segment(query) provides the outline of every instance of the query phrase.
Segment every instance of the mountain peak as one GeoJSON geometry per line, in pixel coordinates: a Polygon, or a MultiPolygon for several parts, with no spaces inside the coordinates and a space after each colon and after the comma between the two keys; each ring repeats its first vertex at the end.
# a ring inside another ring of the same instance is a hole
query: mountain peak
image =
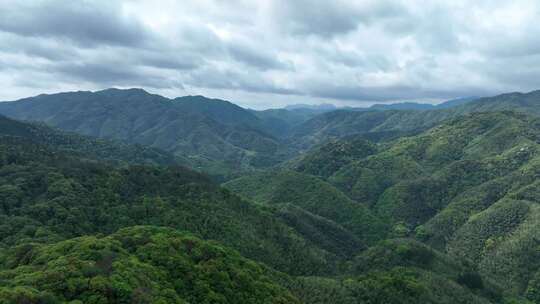
{"type": "Polygon", "coordinates": [[[325,103],[321,104],[314,105],[306,104],[293,104],[285,106],[286,111],[287,110],[303,109],[318,110],[333,110],[337,109],[336,105],[325,103]]]}
{"type": "Polygon", "coordinates": [[[173,100],[177,102],[209,102],[220,103],[229,104],[237,106],[237,105],[231,102],[224,100],[221,99],[211,98],[201,95],[184,95],[186,96],[182,96],[174,98],[173,100]]]}
{"type": "Polygon", "coordinates": [[[130,88],[126,89],[116,88],[109,88],[107,89],[102,90],[93,92],[95,93],[102,94],[117,94],[144,95],[153,95],[141,88],[130,88]]]}

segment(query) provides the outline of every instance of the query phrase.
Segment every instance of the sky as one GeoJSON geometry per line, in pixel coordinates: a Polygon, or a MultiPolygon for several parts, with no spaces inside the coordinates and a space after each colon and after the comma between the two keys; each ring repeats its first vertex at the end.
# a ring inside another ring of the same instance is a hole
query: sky
{"type": "Polygon", "coordinates": [[[332,103],[341,106],[367,106],[371,104],[410,101],[437,103],[448,99],[471,96],[485,96],[514,91],[526,92],[540,88],[540,0],[493,1],[489,0],[430,0],[335,0],[329,1],[307,0],[121,0],[117,1],[55,0],[0,0],[0,100],[12,100],[44,93],[67,91],[138,87],[169,97],[199,95],[230,100],[245,107],[257,109],[274,108],[297,103],[315,104],[332,103]]]}

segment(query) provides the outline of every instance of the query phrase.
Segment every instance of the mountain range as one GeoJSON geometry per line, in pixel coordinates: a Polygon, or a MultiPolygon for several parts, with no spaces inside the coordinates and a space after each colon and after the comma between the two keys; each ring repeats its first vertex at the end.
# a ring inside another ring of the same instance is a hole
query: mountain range
{"type": "Polygon", "coordinates": [[[441,109],[445,109],[465,104],[480,98],[478,97],[463,97],[465,98],[452,99],[435,105],[427,103],[406,102],[386,104],[375,104],[369,107],[369,109],[386,110],[426,110],[441,109]]]}
{"type": "Polygon", "coordinates": [[[169,99],[137,89],[111,89],[95,92],[73,92],[39,96],[0,104],[0,136],[0,303],[413,303],[540,303],[540,218],[538,180],[540,173],[540,90],[458,101],[428,109],[318,109],[300,108],[257,111],[244,109],[227,101],[196,96],[169,99]]]}
{"type": "MultiPolygon", "coordinates": [[[[71,132],[100,138],[117,140],[161,149],[185,160],[189,166],[222,178],[227,178],[240,171],[251,171],[272,166],[291,158],[299,152],[329,138],[331,134],[305,134],[311,132],[335,132],[340,136],[350,133],[370,133],[372,137],[393,138],[395,131],[380,125],[351,126],[354,130],[334,130],[332,119],[338,120],[340,124],[347,123],[347,119],[358,121],[391,120],[392,113],[380,113],[371,110],[358,112],[341,110],[342,114],[329,105],[311,108],[299,105],[283,109],[256,111],[245,109],[227,101],[196,96],[187,96],[171,99],[149,93],[141,89],[108,89],[95,92],[81,91],[38,96],[11,102],[0,103],[0,114],[20,120],[45,123],[50,126],[71,132]],[[377,129],[381,129],[383,133],[379,133],[377,129]]],[[[472,99],[462,99],[441,104],[436,108],[446,108],[466,103],[472,99]]],[[[413,126],[398,126],[400,132],[409,132],[413,126]]]]}

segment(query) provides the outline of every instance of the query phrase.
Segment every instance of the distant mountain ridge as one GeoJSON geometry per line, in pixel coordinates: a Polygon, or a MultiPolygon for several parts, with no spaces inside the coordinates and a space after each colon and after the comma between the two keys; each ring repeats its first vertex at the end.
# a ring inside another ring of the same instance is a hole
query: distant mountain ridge
{"type": "Polygon", "coordinates": [[[412,102],[400,102],[388,104],[374,104],[367,109],[386,110],[422,110],[445,109],[450,108],[468,103],[480,98],[478,97],[466,97],[462,98],[454,99],[445,101],[439,104],[422,103],[412,102]]]}
{"type": "Polygon", "coordinates": [[[203,96],[187,96],[171,99],[139,89],[108,89],[96,92],[80,91],[37,96],[0,104],[0,114],[20,120],[41,122],[60,129],[90,136],[139,144],[161,149],[187,160],[193,168],[221,176],[271,167],[296,156],[299,152],[330,140],[352,135],[361,135],[370,140],[383,141],[417,133],[439,124],[446,119],[469,113],[502,110],[513,110],[540,115],[540,92],[513,93],[479,99],[469,98],[451,100],[436,106],[412,103],[385,105],[375,105],[371,108],[337,109],[330,105],[307,107],[303,105],[260,111],[249,110],[224,100],[207,98],[203,96]]]}
{"type": "Polygon", "coordinates": [[[97,137],[114,139],[156,147],[187,158],[199,168],[218,174],[236,170],[271,165],[288,153],[286,147],[282,146],[278,139],[263,130],[263,122],[251,112],[227,101],[206,98],[201,96],[187,96],[172,100],[158,95],[151,94],[141,89],[109,89],[95,92],[74,92],[45,95],[22,99],[18,101],[0,103],[0,113],[16,119],[31,121],[39,121],[61,129],[97,137]]]}
{"type": "Polygon", "coordinates": [[[540,115],[540,91],[534,91],[527,93],[511,93],[476,99],[469,101],[458,100],[450,101],[450,107],[443,104],[438,108],[421,111],[415,110],[370,110],[354,111],[340,110],[324,113],[310,119],[294,128],[290,134],[291,141],[298,149],[305,149],[332,139],[353,135],[361,135],[375,141],[391,139],[405,135],[415,134],[432,127],[448,119],[476,112],[488,112],[508,110],[536,115],[540,115]]]}
{"type": "Polygon", "coordinates": [[[15,303],[113,302],[162,303],[176,302],[348,304],[353,303],[464,303],[497,304],[540,303],[540,129],[540,91],[507,94],[470,101],[455,101],[446,109],[340,109],[322,113],[309,109],[250,111],[224,100],[193,96],[170,99],[138,89],[111,89],[97,92],[74,92],[39,96],[0,105],[0,112],[41,123],[33,123],[0,116],[0,302],[15,303]],[[221,186],[203,173],[180,166],[185,162],[191,167],[234,172],[221,186]],[[163,151],[140,143],[168,149],[163,151]]]}
{"type": "Polygon", "coordinates": [[[472,97],[465,97],[448,100],[438,104],[424,103],[414,102],[410,101],[406,102],[378,103],[372,105],[368,107],[353,107],[351,106],[339,107],[332,104],[317,104],[313,105],[309,104],[294,104],[285,106],[283,109],[288,110],[306,110],[317,111],[321,113],[340,109],[341,110],[352,110],[356,111],[375,110],[429,110],[450,108],[470,102],[480,98],[481,97],[470,96],[472,97]]]}
{"type": "Polygon", "coordinates": [[[293,104],[285,106],[284,109],[288,110],[307,109],[311,110],[328,111],[334,110],[339,108],[332,104],[322,103],[324,104],[317,104],[313,105],[309,104],[293,104]]]}
{"type": "Polygon", "coordinates": [[[190,166],[188,160],[161,150],[145,146],[128,144],[116,141],[95,138],[67,132],[51,128],[41,124],[31,124],[18,121],[0,115],[0,139],[5,140],[13,139],[16,141],[21,141],[50,147],[77,155],[82,158],[93,160],[105,161],[116,164],[178,165],[190,166]]]}

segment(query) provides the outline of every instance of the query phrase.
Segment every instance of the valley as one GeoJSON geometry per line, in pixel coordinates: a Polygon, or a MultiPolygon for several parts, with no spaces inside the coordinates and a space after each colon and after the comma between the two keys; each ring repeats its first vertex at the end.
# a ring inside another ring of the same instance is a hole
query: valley
{"type": "Polygon", "coordinates": [[[540,299],[539,243],[540,219],[538,180],[540,172],[540,93],[515,93],[458,102],[432,109],[314,109],[300,108],[259,111],[245,109],[227,101],[195,96],[170,99],[135,89],[111,89],[94,92],[73,92],[39,96],[0,104],[0,156],[0,299],[0,303],[128,303],[351,303],[537,303],[540,299]]]}

